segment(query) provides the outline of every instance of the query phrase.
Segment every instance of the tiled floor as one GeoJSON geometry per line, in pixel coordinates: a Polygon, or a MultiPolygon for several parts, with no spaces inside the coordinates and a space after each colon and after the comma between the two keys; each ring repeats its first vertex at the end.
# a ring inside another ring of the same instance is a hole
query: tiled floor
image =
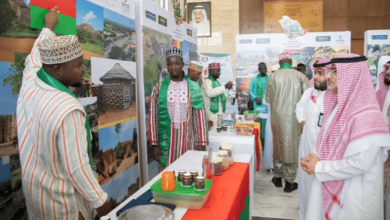
{"type": "Polygon", "coordinates": [[[290,193],[284,193],[283,188],[276,188],[271,181],[273,174],[266,174],[265,169],[261,163],[261,169],[255,173],[254,192],[254,204],[252,212],[253,220],[264,220],[268,219],[272,220],[277,219],[298,219],[298,208],[299,204],[298,197],[298,190],[294,191],[290,193]],[[256,217],[262,217],[260,218],[254,218],[256,217]]]}

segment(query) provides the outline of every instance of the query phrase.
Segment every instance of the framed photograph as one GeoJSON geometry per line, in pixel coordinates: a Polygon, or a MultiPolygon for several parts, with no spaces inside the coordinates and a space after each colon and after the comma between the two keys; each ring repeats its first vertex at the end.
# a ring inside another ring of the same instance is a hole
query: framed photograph
{"type": "Polygon", "coordinates": [[[187,23],[196,28],[198,33],[198,37],[211,37],[212,30],[211,28],[212,24],[211,17],[211,2],[197,2],[193,3],[188,3],[187,6],[187,13],[186,15],[187,19],[187,23]]]}

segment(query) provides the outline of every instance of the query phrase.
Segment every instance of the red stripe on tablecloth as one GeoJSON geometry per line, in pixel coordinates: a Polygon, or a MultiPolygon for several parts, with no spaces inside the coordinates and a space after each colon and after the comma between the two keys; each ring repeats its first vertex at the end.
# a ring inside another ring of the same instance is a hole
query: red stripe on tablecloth
{"type": "Polygon", "coordinates": [[[233,220],[231,219],[239,220],[241,211],[245,210],[245,203],[246,197],[249,193],[249,163],[234,163],[227,171],[223,171],[223,175],[214,177],[213,183],[208,200],[202,209],[199,210],[189,209],[183,217],[182,220],[197,220],[202,219],[225,220],[233,220]]]}

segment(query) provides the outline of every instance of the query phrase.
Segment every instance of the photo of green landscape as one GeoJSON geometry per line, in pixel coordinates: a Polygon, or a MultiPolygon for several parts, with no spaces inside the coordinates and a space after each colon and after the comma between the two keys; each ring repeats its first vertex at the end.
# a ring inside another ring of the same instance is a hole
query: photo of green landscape
{"type": "Polygon", "coordinates": [[[104,58],[116,59],[135,62],[136,58],[136,54],[135,53],[136,49],[135,38],[136,40],[135,24],[134,20],[104,8],[104,58]]]}

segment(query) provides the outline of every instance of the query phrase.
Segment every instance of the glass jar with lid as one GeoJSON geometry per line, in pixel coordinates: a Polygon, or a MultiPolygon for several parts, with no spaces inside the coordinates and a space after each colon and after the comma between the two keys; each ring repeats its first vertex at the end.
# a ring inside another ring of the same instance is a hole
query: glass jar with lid
{"type": "Polygon", "coordinates": [[[234,148],[232,144],[224,144],[226,145],[221,145],[221,147],[219,147],[223,150],[226,150],[228,152],[229,160],[229,166],[233,165],[234,161],[234,150],[233,150],[234,148]]]}
{"type": "Polygon", "coordinates": [[[219,152],[218,150],[218,157],[221,158],[222,158],[222,170],[227,170],[229,167],[229,158],[228,151],[224,150],[220,150],[219,152]]]}
{"type": "Polygon", "coordinates": [[[223,159],[219,157],[214,157],[211,159],[212,165],[212,174],[215,176],[221,176],[222,174],[222,163],[223,159]]]}

